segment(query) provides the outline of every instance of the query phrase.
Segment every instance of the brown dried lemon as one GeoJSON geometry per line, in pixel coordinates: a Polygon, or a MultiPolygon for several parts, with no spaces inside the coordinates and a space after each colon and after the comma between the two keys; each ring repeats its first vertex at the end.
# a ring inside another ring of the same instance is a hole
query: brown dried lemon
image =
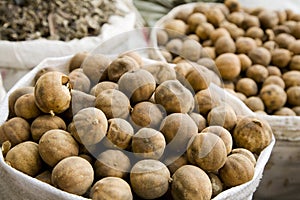
{"type": "Polygon", "coordinates": [[[61,113],[68,109],[70,105],[71,99],[69,80],[68,76],[61,72],[53,71],[54,72],[49,72],[41,76],[36,83],[34,91],[36,104],[39,108],[42,111],[46,113],[57,114],[61,113]]]}

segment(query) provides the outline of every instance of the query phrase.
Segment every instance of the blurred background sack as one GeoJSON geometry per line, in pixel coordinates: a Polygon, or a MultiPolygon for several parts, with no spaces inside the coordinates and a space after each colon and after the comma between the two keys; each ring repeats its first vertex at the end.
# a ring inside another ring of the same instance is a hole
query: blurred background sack
{"type": "MultiPolygon", "coordinates": [[[[7,91],[22,77],[45,58],[72,55],[80,51],[91,51],[99,44],[113,36],[133,29],[142,26],[142,19],[140,19],[137,11],[131,0],[101,0],[65,1],[57,0],[49,2],[25,0],[16,0],[14,1],[0,1],[0,64],[1,76],[0,86],[2,91],[7,91]],[[35,12],[34,16],[31,12],[35,12]]],[[[2,92],[0,98],[2,100],[4,92],[2,92]]]]}

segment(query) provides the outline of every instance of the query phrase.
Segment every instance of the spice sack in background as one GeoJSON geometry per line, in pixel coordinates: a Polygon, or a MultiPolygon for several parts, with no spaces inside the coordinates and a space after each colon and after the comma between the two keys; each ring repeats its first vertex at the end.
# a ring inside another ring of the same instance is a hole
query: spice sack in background
{"type": "Polygon", "coordinates": [[[7,92],[11,88],[13,84],[31,69],[41,62],[44,58],[71,55],[81,51],[91,51],[98,45],[109,38],[122,32],[130,31],[138,26],[136,11],[131,0],[69,0],[65,1],[57,0],[46,1],[38,0],[7,0],[0,0],[0,67],[4,86],[7,92]]]}

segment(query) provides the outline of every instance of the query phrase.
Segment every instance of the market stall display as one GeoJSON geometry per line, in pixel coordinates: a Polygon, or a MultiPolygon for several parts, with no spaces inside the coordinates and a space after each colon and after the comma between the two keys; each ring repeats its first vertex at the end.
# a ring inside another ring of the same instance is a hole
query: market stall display
{"type": "MultiPolygon", "coordinates": [[[[299,99],[295,93],[299,86],[296,80],[300,78],[296,62],[299,53],[296,49],[298,44],[299,14],[291,9],[284,9],[272,10],[261,7],[244,7],[237,1],[227,0],[224,4],[204,3],[197,3],[178,6],[158,21],[155,27],[157,27],[155,40],[161,52],[159,57],[164,59],[168,62],[182,66],[186,58],[217,72],[223,80],[223,89],[235,95],[260,117],[268,120],[277,139],[278,151],[274,148],[276,153],[272,154],[271,158],[261,185],[258,189],[256,198],[286,198],[295,196],[299,182],[294,176],[296,164],[300,162],[295,158],[300,154],[295,149],[299,139],[299,120],[298,107],[299,99]],[[286,145],[285,154],[290,154],[291,158],[288,163],[281,158],[282,153],[277,153],[283,149],[282,145],[286,145]],[[283,170],[279,170],[278,166],[285,166],[283,170]],[[280,171],[285,171],[281,175],[280,171]]],[[[183,73],[187,77],[192,73],[188,70],[183,73]]],[[[183,67],[177,67],[182,71],[183,67]]]]}
{"type": "Polygon", "coordinates": [[[293,199],[298,197],[297,191],[300,181],[295,175],[299,172],[299,81],[299,28],[300,18],[297,9],[297,0],[278,7],[279,1],[263,1],[232,0],[191,3],[195,0],[144,1],[140,0],[124,1],[81,1],[77,4],[72,1],[51,1],[49,6],[39,1],[0,1],[0,5],[7,5],[6,13],[12,8],[29,6],[26,10],[18,9],[9,15],[23,16],[22,21],[11,17],[0,30],[0,60],[4,61],[4,83],[9,89],[0,106],[2,112],[0,116],[0,179],[2,199],[100,199],[104,197],[111,199],[293,199]],[[43,23],[43,32],[29,32],[39,18],[34,17],[31,6],[35,6],[39,15],[45,14],[45,8],[52,10],[43,23]],[[10,77],[14,70],[7,70],[11,63],[19,75],[10,77]],[[22,25],[24,29],[16,28],[25,20],[31,22],[22,25]],[[108,12],[106,17],[101,14],[104,10],[108,12]]]}
{"type": "MultiPolygon", "coordinates": [[[[1,179],[7,179],[5,183],[1,182],[3,195],[8,199],[23,197],[34,199],[52,198],[63,199],[69,198],[76,199],[83,199],[90,198],[98,193],[88,191],[90,187],[102,178],[112,176],[122,178],[130,185],[133,198],[166,198],[171,195],[175,198],[179,198],[180,188],[171,190],[171,194],[167,192],[172,181],[178,174],[170,173],[168,166],[184,154],[188,141],[195,143],[200,142],[193,136],[198,134],[198,126],[189,115],[194,109],[193,102],[188,109],[180,111],[165,110],[162,115],[179,119],[177,127],[167,125],[167,119],[163,126],[155,123],[143,124],[130,117],[141,101],[154,105],[155,100],[151,98],[154,89],[148,85],[146,91],[142,84],[132,88],[128,88],[128,84],[121,84],[124,80],[131,77],[136,80],[143,80],[148,76],[147,80],[154,80],[155,88],[169,82],[178,86],[171,86],[169,90],[161,91],[176,100],[185,97],[179,94],[185,87],[174,77],[169,80],[165,80],[156,87],[158,74],[153,74],[142,66],[158,63],[144,58],[141,66],[130,55],[123,57],[110,57],[99,54],[88,55],[82,65],[83,73],[88,65],[93,63],[89,59],[100,62],[108,69],[119,62],[131,60],[124,65],[135,65],[139,68],[132,71],[123,71],[121,76],[114,81],[114,76],[108,76],[102,73],[97,75],[101,83],[109,81],[118,84],[118,89],[106,89],[97,96],[70,88],[69,79],[69,67],[72,56],[58,58],[46,59],[18,82],[9,92],[1,108],[5,111],[1,117],[1,127],[0,136],[2,144],[1,169],[1,179]],[[40,117],[22,121],[25,127],[29,126],[29,132],[24,131],[16,133],[9,132],[9,126],[14,126],[20,123],[9,123],[10,120],[23,119],[17,110],[9,111],[8,103],[12,94],[25,87],[34,87],[34,93],[28,91],[13,101],[17,102],[22,97],[31,94],[39,103],[35,104],[40,112],[40,116],[56,117],[55,122],[50,130],[44,129],[42,124],[34,126],[46,131],[33,140],[31,136],[32,120],[40,117]],[[113,127],[122,122],[125,132],[108,140],[106,132],[100,133],[94,126],[101,127],[105,130],[118,131],[113,127]],[[47,86],[55,88],[58,93],[72,97],[60,99],[50,95],[54,90],[45,90],[48,94],[39,92],[41,87],[47,86]],[[19,149],[28,149],[22,153],[35,158],[21,163],[14,159],[19,149]],[[85,187],[75,188],[76,184],[72,185],[65,184],[65,179],[83,183],[80,177],[86,177],[84,182],[85,187]],[[161,192],[147,184],[154,181],[162,182],[161,176],[166,176],[166,182],[158,184],[161,192]],[[190,136],[186,135],[181,130],[188,121],[193,128],[190,136]],[[54,67],[54,71],[45,72],[35,81],[36,75],[43,69],[50,66],[54,67]],[[128,137],[132,138],[132,142],[123,150],[119,147],[122,141],[126,142],[128,137]],[[48,173],[48,178],[42,179],[54,186],[39,181],[42,174],[48,173]],[[90,166],[96,176],[94,180],[90,181],[90,166]],[[47,83],[48,77],[56,77],[58,81],[47,83]],[[18,193],[9,193],[11,187],[18,188],[18,193]],[[24,134],[24,137],[16,137],[12,138],[10,134],[24,134]],[[116,115],[119,115],[120,122],[112,122],[116,115]],[[156,169],[160,169],[159,172],[165,174],[158,177],[156,169]],[[122,163],[122,169],[120,164],[113,166],[108,163],[118,163],[122,163]],[[144,182],[139,182],[140,177],[144,175],[144,182]],[[43,95],[53,98],[49,102],[43,95]],[[102,107],[104,99],[110,100],[102,107]],[[31,167],[32,163],[36,166],[35,171],[31,167]],[[64,170],[68,170],[73,173],[65,173],[64,170]],[[143,173],[135,177],[134,173],[143,173]],[[165,189],[161,188],[162,184],[166,185],[165,189]],[[151,168],[155,171],[144,171],[151,168]],[[61,138],[59,143],[55,138],[61,138]],[[171,145],[175,142],[181,145],[171,145]],[[84,166],[85,171],[79,170],[84,166]],[[69,162],[75,164],[70,167],[69,162]],[[46,162],[48,167],[44,168],[46,162]],[[19,180],[16,184],[15,178],[19,180]],[[143,72],[140,77],[139,72],[143,72]],[[166,172],[162,171],[162,166],[166,172]]],[[[202,187],[208,187],[208,193],[204,194],[210,199],[236,199],[237,195],[244,199],[252,196],[259,182],[275,141],[268,123],[259,120],[266,128],[263,132],[269,140],[260,151],[248,151],[253,158],[256,153],[255,165],[249,158],[237,152],[233,157],[244,160],[246,169],[241,166],[242,171],[249,170],[249,174],[233,183],[226,182],[222,191],[216,192],[209,184],[202,187]]],[[[217,132],[203,132],[203,137],[212,141],[219,141],[212,154],[208,151],[211,147],[197,149],[200,155],[208,153],[205,157],[201,158],[194,154],[194,145],[187,146],[189,150],[186,159],[192,162],[196,161],[194,168],[202,171],[203,176],[210,184],[210,178],[206,173],[221,169],[229,182],[232,176],[230,166],[236,165],[225,162],[225,158],[232,154],[227,152],[223,138],[219,137],[217,132]],[[209,159],[212,167],[214,156],[223,156],[222,162],[213,168],[207,167],[202,168],[201,159],[209,159]],[[229,167],[223,169],[223,165],[229,167]]],[[[253,116],[252,112],[235,98],[227,94],[214,83],[205,90],[218,99],[216,105],[223,105],[228,100],[232,105],[226,104],[226,107],[242,108],[231,114],[241,117],[241,111],[253,116]]],[[[85,74],[91,81],[90,89],[100,83],[92,81],[95,73],[85,74]]],[[[159,113],[167,107],[167,103],[157,107],[159,113]]],[[[153,117],[158,115],[148,115],[146,110],[144,119],[153,117]]],[[[223,120],[213,123],[221,128],[223,120]]],[[[185,102],[181,101],[178,107],[185,106],[185,102]]],[[[185,180],[176,179],[175,185],[185,180]]],[[[186,188],[192,190],[191,185],[187,184],[186,188]]],[[[249,148],[242,145],[238,147],[244,149],[249,148]]],[[[187,94],[193,94],[186,88],[187,94]]],[[[237,148],[229,144],[228,148],[237,148]]],[[[181,173],[187,173],[183,167],[181,173]]],[[[171,66],[170,71],[175,70],[171,66]]],[[[149,107],[151,113],[153,108],[149,107]]],[[[123,188],[127,191],[125,184],[123,188]]]]}

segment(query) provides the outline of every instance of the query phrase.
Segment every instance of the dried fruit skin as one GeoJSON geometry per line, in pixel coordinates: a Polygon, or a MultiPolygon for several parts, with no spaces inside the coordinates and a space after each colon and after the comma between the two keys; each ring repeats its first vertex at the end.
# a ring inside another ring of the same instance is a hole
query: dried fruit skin
{"type": "Polygon", "coordinates": [[[165,116],[166,114],[163,109],[160,105],[145,101],[143,102],[137,103],[133,108],[130,114],[130,121],[133,126],[134,127],[138,129],[142,127],[147,127],[156,129],[160,127],[161,122],[165,116]]]}
{"type": "Polygon", "coordinates": [[[71,72],[76,69],[80,68],[82,63],[83,63],[85,59],[89,54],[88,52],[79,52],[75,54],[74,55],[71,59],[69,63],[68,70],[69,68],[69,72],[71,72]]]}
{"type": "Polygon", "coordinates": [[[176,74],[174,68],[172,68],[169,64],[162,62],[156,62],[158,63],[150,64],[142,66],[142,69],[144,69],[151,73],[155,79],[155,80],[157,84],[161,84],[163,82],[167,80],[175,80],[176,78],[176,74]]]}
{"type": "Polygon", "coordinates": [[[240,74],[241,68],[240,60],[239,60],[238,56],[232,53],[224,53],[217,57],[215,61],[217,67],[220,73],[222,78],[225,80],[232,80],[238,76],[240,74]]]}
{"type": "Polygon", "coordinates": [[[284,106],[287,100],[287,95],[285,91],[279,86],[274,84],[270,84],[263,87],[262,88],[260,91],[260,97],[263,101],[267,109],[273,111],[271,110],[276,110],[284,106]]]}
{"type": "Polygon", "coordinates": [[[237,118],[236,114],[234,110],[231,106],[227,105],[220,105],[210,109],[212,110],[208,113],[207,120],[208,124],[211,125],[216,125],[221,126],[230,131],[231,130],[233,129],[237,122],[237,118]]]}
{"type": "Polygon", "coordinates": [[[246,70],[246,77],[250,78],[255,81],[255,82],[259,84],[260,83],[264,82],[265,80],[266,78],[267,80],[268,74],[268,70],[263,66],[259,64],[255,64],[251,66],[246,70]]]}
{"type": "Polygon", "coordinates": [[[120,178],[114,177],[106,177],[96,182],[92,187],[90,197],[95,200],[131,200],[134,198],[133,197],[130,186],[127,182],[120,178]]]}
{"type": "Polygon", "coordinates": [[[279,34],[275,37],[275,41],[281,49],[282,48],[288,49],[288,46],[296,41],[295,37],[292,36],[292,35],[285,33],[281,33],[279,34]]]}
{"type": "MultiPolygon", "coordinates": [[[[199,91],[207,88],[212,82],[216,84],[216,85],[220,85],[221,83],[220,79],[212,70],[215,70],[215,68],[211,70],[210,70],[205,66],[193,64],[193,66],[188,72],[185,77],[186,77],[186,79],[192,88],[195,93],[199,91]]],[[[214,63],[213,66],[214,67],[215,67],[214,63]]]]}
{"type": "Polygon", "coordinates": [[[73,194],[82,195],[87,192],[87,191],[91,186],[93,182],[94,178],[94,172],[92,167],[90,163],[84,159],[80,157],[75,156],[71,156],[62,160],[53,168],[52,175],[51,179],[54,186],[58,188],[73,194]]]}
{"type": "Polygon", "coordinates": [[[233,131],[233,138],[237,147],[242,147],[247,149],[254,153],[259,154],[266,147],[270,144],[272,137],[272,131],[270,126],[267,122],[257,118],[249,116],[246,116],[239,120],[236,126],[233,131]]]}
{"type": "Polygon", "coordinates": [[[34,177],[41,171],[43,162],[39,154],[38,145],[39,144],[30,141],[26,141],[26,142],[21,143],[12,148],[7,154],[5,158],[5,161],[9,163],[9,165],[22,172],[28,175],[34,177]]]}
{"type": "Polygon", "coordinates": [[[247,97],[251,96],[256,95],[258,91],[258,87],[256,82],[253,79],[245,77],[246,78],[242,78],[237,81],[235,88],[237,92],[241,92],[242,93],[247,97]]]}
{"type": "Polygon", "coordinates": [[[129,147],[131,143],[132,137],[134,134],[134,130],[130,123],[127,121],[123,119],[119,118],[113,118],[108,120],[108,129],[106,135],[106,136],[104,139],[104,145],[110,147],[112,146],[116,148],[125,149],[129,147]]]}
{"type": "Polygon", "coordinates": [[[206,126],[207,121],[201,114],[194,112],[193,112],[189,114],[190,116],[196,124],[198,128],[198,132],[200,132],[207,127],[206,126]]]}
{"type": "Polygon", "coordinates": [[[251,50],[248,54],[249,58],[252,60],[253,64],[259,64],[264,66],[268,66],[271,61],[271,54],[266,48],[262,47],[258,47],[256,48],[251,50]]]}
{"type": "Polygon", "coordinates": [[[228,6],[228,8],[230,11],[231,12],[239,11],[241,7],[240,3],[238,2],[240,1],[234,0],[225,0],[224,3],[227,8],[228,6]]]}
{"type": "Polygon", "coordinates": [[[229,155],[226,161],[224,166],[219,170],[220,177],[221,179],[227,187],[231,187],[235,186],[240,185],[249,181],[253,178],[255,169],[253,165],[249,159],[243,155],[241,154],[236,154],[238,153],[230,155],[229,155]]]}
{"type": "Polygon", "coordinates": [[[70,130],[72,135],[74,136],[76,140],[82,144],[87,145],[92,145],[97,143],[101,141],[105,136],[107,131],[108,125],[107,119],[104,113],[99,109],[93,107],[89,107],[81,110],[73,117],[73,125],[71,130],[70,130]]]}
{"type": "Polygon", "coordinates": [[[250,151],[244,148],[234,148],[231,153],[232,154],[236,153],[241,154],[242,154],[248,158],[255,167],[256,163],[256,159],[253,153],[250,151]]]}
{"type": "Polygon", "coordinates": [[[264,111],[265,109],[263,101],[258,97],[257,96],[253,96],[251,97],[250,97],[244,100],[244,102],[253,112],[258,111],[264,111]]]}
{"type": "Polygon", "coordinates": [[[97,155],[97,160],[95,161],[94,166],[95,176],[100,179],[104,177],[117,177],[125,179],[127,176],[129,172],[131,167],[131,163],[129,158],[126,154],[119,150],[109,149],[97,155]]]}
{"type": "Polygon", "coordinates": [[[281,68],[285,67],[289,64],[291,60],[291,56],[292,54],[289,50],[281,48],[276,48],[278,49],[274,49],[271,54],[272,58],[271,56],[271,63],[276,66],[281,68]]]}
{"type": "Polygon", "coordinates": [[[9,105],[9,114],[8,118],[11,118],[16,116],[14,109],[14,106],[17,99],[21,96],[25,94],[32,93],[34,92],[34,87],[32,86],[25,86],[27,87],[22,87],[15,90],[9,95],[8,103],[9,105]]]}
{"type": "Polygon", "coordinates": [[[107,80],[107,68],[109,65],[111,61],[105,56],[101,54],[93,54],[87,56],[81,66],[85,75],[90,79],[91,83],[91,85],[95,85],[99,82],[105,80],[107,80]]]}
{"type": "Polygon", "coordinates": [[[296,116],[296,114],[293,110],[293,109],[287,107],[283,107],[281,108],[273,113],[275,114],[273,115],[288,116],[296,116]]]}
{"type": "Polygon", "coordinates": [[[90,93],[92,95],[96,97],[103,91],[107,89],[118,89],[118,84],[110,81],[103,81],[97,84],[93,87],[91,88],[90,93]]]}
{"type": "Polygon", "coordinates": [[[291,61],[289,65],[290,69],[293,70],[298,70],[299,72],[300,68],[300,55],[294,55],[291,59],[291,61]]]}
{"type": "Polygon", "coordinates": [[[169,37],[168,39],[168,35],[165,30],[163,30],[159,29],[158,31],[157,29],[157,43],[160,45],[165,45],[168,41],[169,37]]]}
{"type": "Polygon", "coordinates": [[[262,86],[268,85],[271,84],[276,84],[283,88],[284,90],[285,86],[285,83],[281,77],[276,75],[270,75],[264,80],[266,81],[264,81],[262,86]]]}
{"type": "Polygon", "coordinates": [[[47,68],[40,69],[35,75],[34,79],[34,83],[36,83],[39,78],[44,74],[51,71],[57,71],[57,69],[53,67],[45,67],[47,68]]]}
{"type": "Polygon", "coordinates": [[[166,23],[165,24],[164,26],[165,30],[168,34],[170,38],[173,38],[178,36],[185,35],[187,29],[187,25],[182,20],[176,19],[172,19],[170,20],[166,23]]]}
{"type": "Polygon", "coordinates": [[[117,82],[122,75],[127,72],[133,70],[139,69],[140,67],[138,63],[132,58],[128,56],[123,56],[125,57],[120,57],[113,60],[107,68],[108,78],[110,81],[117,82]]]}
{"type": "Polygon", "coordinates": [[[202,169],[192,165],[185,165],[181,167],[173,174],[172,179],[173,179],[171,185],[171,193],[174,200],[185,200],[192,199],[207,200],[211,199],[212,193],[212,186],[210,180],[208,176],[202,169]]]}
{"type": "Polygon", "coordinates": [[[228,130],[221,126],[209,126],[205,128],[201,131],[201,133],[208,132],[213,133],[219,136],[223,141],[225,145],[227,153],[228,154],[232,151],[233,141],[231,133],[228,130]]]}
{"type": "Polygon", "coordinates": [[[52,175],[50,171],[48,170],[45,171],[41,173],[34,177],[37,179],[45,183],[49,183],[47,184],[52,185],[51,179],[51,175],[52,175]]]}
{"type": "Polygon", "coordinates": [[[192,110],[194,106],[194,102],[192,93],[186,88],[177,80],[167,80],[161,84],[157,87],[154,94],[155,102],[163,106],[165,109],[167,113],[187,113],[192,110]]]}
{"type": "Polygon", "coordinates": [[[189,31],[194,32],[196,30],[197,26],[204,22],[208,21],[207,20],[206,16],[202,13],[193,13],[191,14],[190,14],[187,20],[188,27],[189,31]]]}
{"type": "Polygon", "coordinates": [[[194,97],[195,105],[195,110],[205,117],[207,117],[207,115],[213,107],[217,106],[219,101],[219,97],[210,92],[211,91],[207,88],[208,89],[201,90],[196,93],[194,97]]]}
{"type": "Polygon", "coordinates": [[[224,164],[226,160],[227,156],[227,151],[224,143],[222,139],[214,133],[206,132],[207,133],[203,133],[195,135],[190,141],[188,145],[187,152],[187,154],[189,162],[198,166],[205,171],[210,172],[214,172],[220,169],[224,164]]]}
{"type": "Polygon", "coordinates": [[[38,117],[41,113],[41,112],[35,103],[35,98],[33,93],[29,93],[31,94],[25,94],[18,98],[16,102],[15,103],[14,109],[17,116],[29,120],[27,119],[32,119],[38,117]]]}
{"type": "Polygon", "coordinates": [[[138,162],[132,167],[130,174],[130,179],[132,190],[140,197],[146,199],[153,199],[158,198],[164,195],[167,191],[169,187],[170,173],[168,169],[164,164],[159,161],[150,159],[146,159],[138,162]]]}
{"type": "Polygon", "coordinates": [[[144,64],[142,56],[137,52],[133,51],[127,51],[125,52],[124,52],[118,55],[120,56],[117,57],[123,58],[121,57],[125,57],[127,56],[134,59],[140,67],[141,66],[144,64]]]}
{"type": "Polygon", "coordinates": [[[292,86],[300,86],[300,71],[294,70],[290,70],[292,71],[288,71],[282,74],[282,78],[285,84],[286,88],[286,89],[292,86]]]}
{"type": "Polygon", "coordinates": [[[229,36],[230,38],[230,35],[228,31],[224,28],[219,28],[215,29],[212,33],[211,32],[210,39],[213,43],[214,45],[215,43],[220,37],[225,36],[229,36]]]}
{"type": "Polygon", "coordinates": [[[58,114],[63,112],[69,108],[71,100],[70,87],[68,83],[69,83],[69,77],[64,74],[60,72],[54,71],[53,72],[49,72],[41,76],[38,80],[35,86],[34,92],[36,105],[40,108],[39,109],[45,113],[58,114]]]}
{"type": "Polygon", "coordinates": [[[63,130],[57,129],[53,129],[48,131],[40,138],[39,143],[39,152],[41,156],[45,163],[46,163],[50,166],[55,166],[58,162],[67,157],[73,156],[77,156],[79,152],[79,147],[76,141],[71,135],[71,134],[63,130]]]}
{"type": "Polygon", "coordinates": [[[128,98],[125,94],[118,90],[114,89],[107,89],[100,93],[96,98],[95,107],[101,110],[105,113],[107,119],[116,118],[120,118],[125,119],[129,116],[130,110],[131,109],[130,102],[128,98]]]}
{"type": "Polygon", "coordinates": [[[173,54],[177,55],[181,55],[180,54],[183,44],[182,40],[181,40],[177,38],[173,39],[171,39],[166,45],[166,50],[173,54]]]}
{"type": "Polygon", "coordinates": [[[163,154],[166,146],[164,135],[160,132],[154,129],[150,128],[141,128],[140,130],[136,132],[132,139],[132,150],[135,155],[140,158],[147,159],[154,159],[158,160],[163,154]]]}
{"type": "Polygon", "coordinates": [[[121,76],[118,82],[119,90],[125,94],[130,100],[132,103],[136,103],[149,100],[155,90],[156,86],[156,82],[155,79],[151,73],[144,69],[136,69],[138,70],[133,70],[125,73],[121,76]]]}
{"type": "Polygon", "coordinates": [[[180,54],[180,56],[187,60],[194,61],[194,62],[198,60],[199,59],[201,55],[202,47],[197,41],[190,39],[186,39],[183,43],[180,54]]]}
{"type": "Polygon", "coordinates": [[[219,177],[216,174],[212,173],[208,173],[208,175],[210,179],[212,187],[212,197],[214,197],[218,195],[220,193],[225,189],[223,184],[219,177]]]}
{"type": "Polygon", "coordinates": [[[260,21],[261,26],[266,29],[268,28],[272,28],[278,24],[279,20],[278,16],[275,11],[268,10],[264,10],[259,13],[258,17],[260,21]]]}
{"type": "Polygon", "coordinates": [[[287,101],[290,105],[295,106],[300,106],[300,86],[293,86],[289,88],[288,88],[286,92],[287,92],[287,101]]]}
{"type": "Polygon", "coordinates": [[[227,36],[223,36],[219,37],[216,41],[214,45],[215,47],[216,54],[218,55],[226,53],[234,53],[236,52],[236,48],[235,43],[231,37],[227,36]]]}
{"type": "Polygon", "coordinates": [[[256,48],[257,46],[254,39],[253,39],[249,37],[241,37],[236,40],[236,52],[238,53],[242,53],[247,54],[252,50],[256,48]]]}
{"type": "Polygon", "coordinates": [[[66,130],[66,125],[63,119],[57,116],[47,115],[41,115],[35,119],[31,124],[31,129],[30,127],[32,137],[34,141],[38,142],[42,135],[49,130],[55,129],[59,129],[66,130]]]}
{"type": "Polygon", "coordinates": [[[171,155],[167,157],[164,161],[164,162],[167,166],[171,174],[173,174],[177,171],[176,170],[185,165],[189,164],[189,163],[186,153],[183,153],[185,154],[178,156],[180,155],[171,155]]]}
{"type": "Polygon", "coordinates": [[[178,154],[185,152],[189,141],[192,137],[198,133],[198,128],[194,121],[193,120],[188,114],[178,113],[172,113],[164,118],[159,129],[163,134],[165,138],[167,144],[167,148],[178,154]]]}
{"type": "Polygon", "coordinates": [[[30,139],[30,124],[24,119],[19,117],[15,117],[10,119],[0,126],[0,142],[1,144],[5,142],[5,141],[9,141],[10,142],[12,146],[14,146],[22,142],[24,142],[30,139]]]}
{"type": "Polygon", "coordinates": [[[84,74],[82,68],[78,69],[76,69],[71,72],[68,76],[69,76],[70,82],[72,89],[78,90],[83,92],[88,93],[90,89],[90,85],[91,85],[89,78],[84,74]]]}

